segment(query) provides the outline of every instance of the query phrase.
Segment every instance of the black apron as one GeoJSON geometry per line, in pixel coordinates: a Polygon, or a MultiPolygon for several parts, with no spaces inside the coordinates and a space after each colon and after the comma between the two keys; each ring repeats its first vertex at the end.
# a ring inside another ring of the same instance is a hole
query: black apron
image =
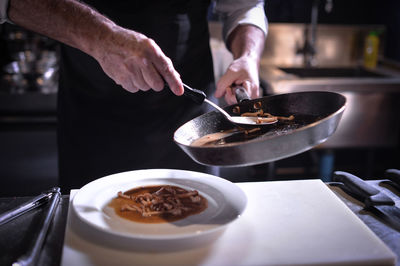
{"type": "MultiPolygon", "coordinates": [[[[209,169],[194,162],[173,142],[173,133],[182,124],[205,112],[205,105],[198,106],[185,97],[178,97],[168,90],[129,93],[105,75],[97,61],[76,49],[63,45],[61,49],[61,58],[58,108],[59,124],[58,129],[60,185],[64,193],[68,193],[70,189],[80,187],[93,180],[110,174],[137,169],[159,168],[182,169],[208,172],[209,169]]],[[[208,96],[212,93],[214,80],[211,52],[210,53],[207,14],[209,1],[191,0],[159,1],[155,0],[145,1],[98,1],[92,0],[87,3],[121,26],[140,32],[153,39],[171,60],[184,82],[196,88],[204,89],[208,96]]]]}

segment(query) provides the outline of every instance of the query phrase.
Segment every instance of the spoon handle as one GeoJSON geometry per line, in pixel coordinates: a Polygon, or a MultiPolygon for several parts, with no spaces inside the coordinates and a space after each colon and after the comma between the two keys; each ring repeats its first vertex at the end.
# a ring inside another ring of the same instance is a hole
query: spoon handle
{"type": "Polygon", "coordinates": [[[198,104],[202,104],[204,101],[206,97],[206,95],[203,91],[195,89],[192,88],[185,84],[183,84],[183,85],[185,89],[183,95],[190,98],[191,99],[196,103],[198,104]]]}
{"type": "MultiPolygon", "coordinates": [[[[193,101],[198,104],[202,104],[206,98],[206,94],[203,91],[192,88],[187,85],[183,83],[184,88],[184,92],[183,95],[189,98],[193,101]]],[[[165,82],[164,85],[164,89],[170,89],[169,85],[165,82]]]]}

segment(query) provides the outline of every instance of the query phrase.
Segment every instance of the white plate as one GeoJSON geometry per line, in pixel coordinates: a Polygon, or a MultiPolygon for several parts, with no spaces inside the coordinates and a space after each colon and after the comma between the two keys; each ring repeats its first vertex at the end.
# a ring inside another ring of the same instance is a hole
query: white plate
{"type": "Polygon", "coordinates": [[[153,247],[154,242],[160,242],[163,246],[166,242],[173,241],[199,239],[206,239],[225,228],[228,224],[240,216],[244,210],[247,202],[246,195],[238,186],[224,179],[212,175],[196,172],[180,170],[160,169],[151,169],[126,172],[107,176],[94,181],[81,188],[74,197],[72,204],[72,208],[77,218],[93,229],[96,234],[106,234],[113,237],[114,241],[125,240],[136,241],[153,247]],[[153,185],[161,184],[177,185],[186,189],[196,190],[208,200],[208,208],[203,212],[172,223],[148,224],[133,222],[117,216],[112,208],[106,205],[116,196],[118,191],[126,191],[138,186],[153,185]]]}

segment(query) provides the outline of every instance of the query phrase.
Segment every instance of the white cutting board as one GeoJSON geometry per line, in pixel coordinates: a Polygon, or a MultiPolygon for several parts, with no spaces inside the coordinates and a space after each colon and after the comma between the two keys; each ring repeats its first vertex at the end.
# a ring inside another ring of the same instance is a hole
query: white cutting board
{"type": "MultiPolygon", "coordinates": [[[[228,227],[221,237],[211,244],[205,246],[182,251],[156,253],[132,252],[122,251],[109,248],[79,236],[67,226],[61,265],[142,265],[146,264],[163,265],[173,264],[188,265],[338,265],[394,265],[396,257],[374,233],[320,180],[303,180],[299,181],[285,181],[238,183],[248,197],[248,204],[242,216],[228,227]]],[[[74,194],[72,190],[71,199],[74,194]]]]}

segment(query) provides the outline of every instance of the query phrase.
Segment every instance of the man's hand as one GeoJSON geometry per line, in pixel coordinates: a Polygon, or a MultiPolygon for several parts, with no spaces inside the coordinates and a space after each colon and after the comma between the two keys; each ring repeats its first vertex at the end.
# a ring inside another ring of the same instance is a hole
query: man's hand
{"type": "Polygon", "coordinates": [[[164,81],[167,82],[172,91],[177,95],[183,95],[183,88],[180,76],[175,70],[171,61],[161,50],[159,46],[151,39],[139,33],[121,28],[116,26],[114,30],[105,37],[104,41],[99,43],[99,46],[94,49],[93,55],[100,64],[106,74],[111,77],[114,81],[128,91],[132,92],[136,92],[140,90],[145,91],[152,89],[156,91],[161,91],[164,87],[164,81]]]}
{"type": "Polygon", "coordinates": [[[229,36],[227,44],[233,54],[234,60],[230,65],[224,75],[220,79],[217,84],[217,89],[215,93],[215,97],[219,98],[225,95],[225,99],[228,104],[233,104],[237,102],[234,94],[231,89],[232,86],[239,85],[243,86],[247,91],[251,98],[259,98],[259,63],[264,47],[265,36],[262,30],[254,26],[248,25],[243,25],[237,27],[229,36]]]}
{"type": "Polygon", "coordinates": [[[230,88],[235,85],[240,85],[244,87],[248,93],[251,98],[259,98],[259,82],[258,67],[258,63],[252,58],[241,57],[233,61],[228,68],[226,72],[220,79],[217,84],[217,88],[215,94],[217,98],[225,96],[225,100],[227,104],[232,104],[236,103],[236,99],[234,91],[230,88]]]}

